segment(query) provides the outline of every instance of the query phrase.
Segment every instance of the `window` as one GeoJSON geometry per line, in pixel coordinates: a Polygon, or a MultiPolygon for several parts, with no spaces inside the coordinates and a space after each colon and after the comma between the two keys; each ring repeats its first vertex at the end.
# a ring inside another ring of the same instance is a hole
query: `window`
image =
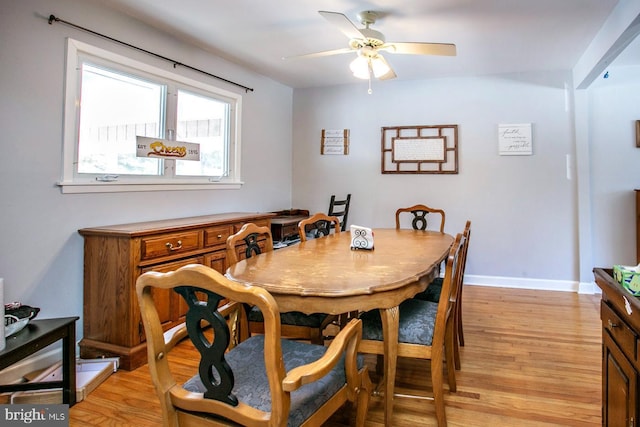
{"type": "Polygon", "coordinates": [[[129,191],[206,188],[240,188],[240,122],[241,96],[103,50],[69,38],[68,43],[65,108],[63,175],[60,185],[65,193],[129,191]],[[200,156],[194,160],[181,160],[177,154],[159,157],[150,151],[140,149],[138,137],[156,138],[170,151],[172,141],[177,146],[197,147],[200,156]]]}

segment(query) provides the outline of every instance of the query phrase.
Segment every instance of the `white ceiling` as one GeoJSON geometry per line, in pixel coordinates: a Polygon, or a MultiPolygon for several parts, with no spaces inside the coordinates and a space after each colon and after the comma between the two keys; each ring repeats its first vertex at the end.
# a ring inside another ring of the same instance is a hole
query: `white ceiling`
{"type": "Polygon", "coordinates": [[[233,62],[240,64],[294,88],[314,87],[357,82],[347,67],[356,53],[313,58],[283,60],[284,57],[348,47],[348,38],[317,12],[323,10],[343,13],[360,28],[357,15],[360,11],[371,10],[380,12],[382,16],[372,28],[382,32],[388,41],[454,43],[457,47],[457,57],[384,54],[400,79],[411,79],[527,72],[533,70],[565,70],[573,67],[619,0],[316,0],[103,0],[102,3],[126,13],[178,38],[197,45],[233,62]]]}

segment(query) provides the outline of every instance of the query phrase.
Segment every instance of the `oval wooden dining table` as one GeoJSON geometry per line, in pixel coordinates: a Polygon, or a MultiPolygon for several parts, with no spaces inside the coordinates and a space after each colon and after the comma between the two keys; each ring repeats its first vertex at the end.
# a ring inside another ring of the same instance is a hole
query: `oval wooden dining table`
{"type": "Polygon", "coordinates": [[[384,358],[384,395],[385,425],[391,425],[397,356],[398,328],[398,307],[401,302],[424,290],[438,273],[440,263],[444,260],[453,241],[453,237],[445,233],[404,229],[374,229],[374,250],[352,250],[349,231],[309,240],[274,251],[267,252],[238,262],[227,270],[227,277],[233,281],[258,286],[268,290],[276,300],[281,312],[298,311],[306,313],[318,313],[339,314],[356,311],[380,310],[383,325],[385,353],[384,358]]]}

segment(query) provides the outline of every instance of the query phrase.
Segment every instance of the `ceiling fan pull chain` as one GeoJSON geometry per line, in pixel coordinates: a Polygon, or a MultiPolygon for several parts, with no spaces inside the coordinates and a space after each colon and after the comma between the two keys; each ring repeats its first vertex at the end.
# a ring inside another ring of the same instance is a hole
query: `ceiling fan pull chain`
{"type": "Polygon", "coordinates": [[[368,93],[369,95],[372,94],[371,81],[371,76],[369,73],[368,84],[368,93]]]}

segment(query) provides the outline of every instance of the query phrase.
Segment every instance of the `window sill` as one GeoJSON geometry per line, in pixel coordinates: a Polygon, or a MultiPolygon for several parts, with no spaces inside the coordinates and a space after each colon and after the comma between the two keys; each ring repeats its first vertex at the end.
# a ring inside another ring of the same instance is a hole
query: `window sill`
{"type": "Polygon", "coordinates": [[[60,187],[63,194],[98,193],[131,192],[171,191],[178,190],[227,190],[240,189],[243,183],[241,182],[207,182],[174,183],[160,182],[131,182],[127,183],[123,182],[59,182],[55,184],[60,187]]]}

